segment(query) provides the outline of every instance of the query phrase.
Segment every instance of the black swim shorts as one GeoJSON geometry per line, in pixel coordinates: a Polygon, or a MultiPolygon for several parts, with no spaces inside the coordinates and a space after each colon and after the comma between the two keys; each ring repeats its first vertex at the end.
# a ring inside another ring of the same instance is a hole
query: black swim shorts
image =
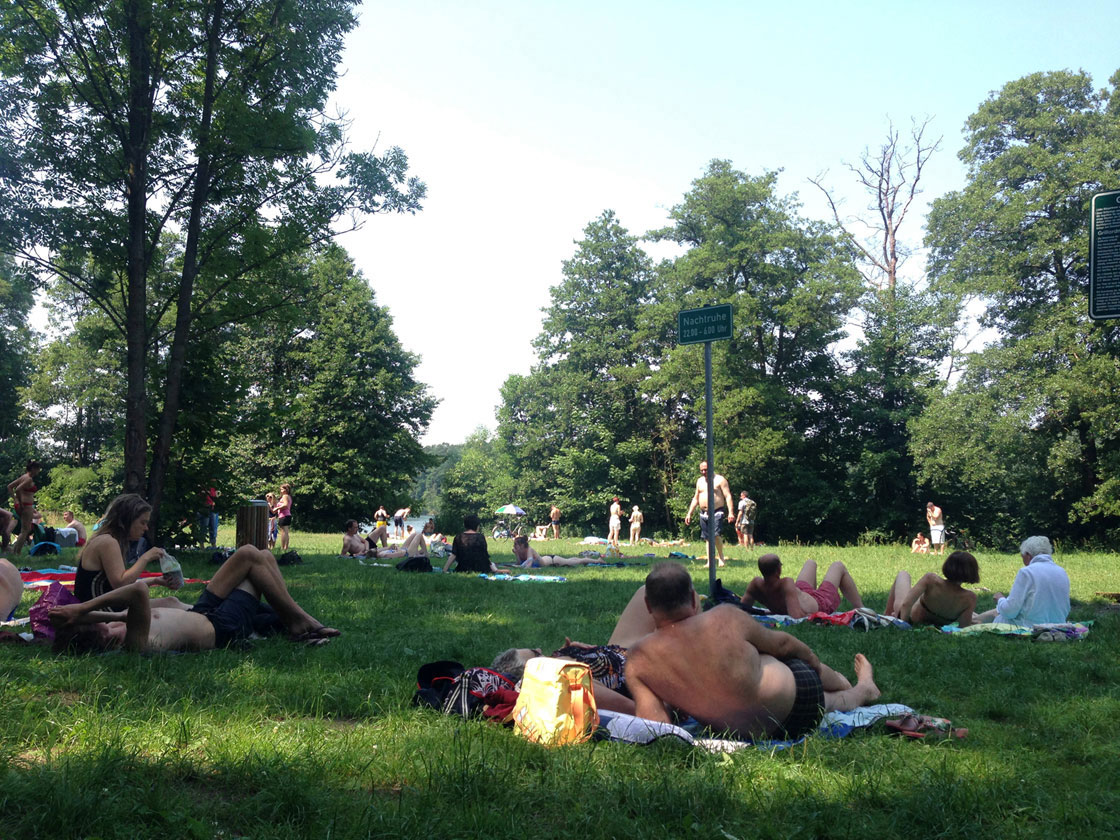
{"type": "Polygon", "coordinates": [[[261,605],[259,599],[242,589],[234,589],[226,599],[219,598],[206,588],[190,611],[198,613],[207,618],[215,628],[215,648],[220,649],[247,638],[254,631],[254,620],[261,605]]]}
{"type": "Polygon", "coordinates": [[[794,675],[796,689],[793,707],[775,736],[783,740],[795,740],[816,728],[820,721],[824,710],[824,690],[818,672],[801,659],[791,659],[784,662],[794,675]]]}

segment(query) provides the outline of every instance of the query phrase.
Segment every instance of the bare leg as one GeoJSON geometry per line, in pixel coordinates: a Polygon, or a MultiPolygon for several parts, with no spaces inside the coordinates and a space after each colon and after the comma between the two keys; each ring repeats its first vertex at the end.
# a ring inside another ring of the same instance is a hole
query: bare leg
{"type": "Polygon", "coordinates": [[[412,534],[405,539],[401,546],[406,552],[409,557],[427,557],[427,548],[421,532],[414,530],[412,534]]]}
{"type": "Polygon", "coordinates": [[[897,616],[897,610],[900,608],[911,588],[911,575],[905,570],[901,570],[897,575],[889,593],[885,615],[897,616]]]}
{"type": "MultiPolygon", "coordinates": [[[[275,610],[290,633],[296,635],[323,628],[323,624],[312,617],[293,599],[288,590],[272,553],[246,544],[238,549],[218,570],[207,587],[216,597],[225,598],[245,581],[251,583],[255,590],[262,595],[275,610]]],[[[339,635],[336,631],[325,635],[339,635]]]]}
{"type": "Polygon", "coordinates": [[[289,547],[289,526],[279,526],[280,546],[281,551],[287,551],[289,547]]]}
{"type": "Polygon", "coordinates": [[[817,565],[815,560],[810,559],[805,561],[796,579],[798,581],[802,581],[808,583],[812,589],[817,589],[817,565]]]}
{"type": "MultiPolygon", "coordinates": [[[[881,693],[874,681],[872,665],[862,653],[855,655],[854,665],[857,681],[855,686],[842,690],[829,690],[826,686],[825,693],[825,711],[849,711],[872,702],[880,697],[881,693]]],[[[822,684],[825,678],[822,674],[822,684]]]]}
{"type": "Polygon", "coordinates": [[[31,534],[33,530],[33,520],[34,510],[31,505],[23,505],[20,510],[20,516],[21,528],[20,533],[13,547],[13,554],[17,556],[21,554],[23,547],[29,543],[31,534]]]}
{"type": "Polygon", "coordinates": [[[10,538],[11,530],[14,524],[14,517],[9,511],[0,509],[0,551],[7,551],[10,544],[10,538]]]}
{"type": "Polygon", "coordinates": [[[837,561],[831,564],[825,576],[824,581],[833,583],[853,608],[863,608],[863,603],[857,587],[853,579],[842,562],[837,561]]]}
{"type": "Polygon", "coordinates": [[[653,632],[655,628],[654,622],[645,603],[645,589],[644,585],[637,590],[628,603],[621,614],[609,640],[609,644],[614,644],[629,648],[640,638],[653,632]]]}

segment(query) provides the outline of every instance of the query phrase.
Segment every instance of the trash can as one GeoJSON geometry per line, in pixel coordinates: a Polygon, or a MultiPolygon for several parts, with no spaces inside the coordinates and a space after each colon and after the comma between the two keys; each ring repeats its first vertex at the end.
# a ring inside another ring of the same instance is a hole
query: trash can
{"type": "Polygon", "coordinates": [[[266,549],[268,544],[268,515],[269,509],[266,501],[254,499],[247,504],[239,507],[237,512],[236,527],[236,546],[252,545],[260,549],[266,549]]]}

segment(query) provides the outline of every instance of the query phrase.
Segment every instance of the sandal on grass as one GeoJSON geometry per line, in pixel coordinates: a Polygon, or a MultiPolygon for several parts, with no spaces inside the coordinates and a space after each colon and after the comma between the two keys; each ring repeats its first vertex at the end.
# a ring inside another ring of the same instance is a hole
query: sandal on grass
{"type": "Polygon", "coordinates": [[[317,643],[319,639],[324,641],[341,635],[340,631],[336,629],[324,626],[320,626],[298,634],[293,634],[289,636],[290,641],[301,643],[317,643]]]}
{"type": "Polygon", "coordinates": [[[950,720],[922,715],[908,714],[900,718],[885,721],[884,725],[892,735],[899,735],[915,739],[923,739],[927,737],[934,739],[946,739],[950,738],[963,739],[969,733],[966,728],[953,729],[950,720]]]}

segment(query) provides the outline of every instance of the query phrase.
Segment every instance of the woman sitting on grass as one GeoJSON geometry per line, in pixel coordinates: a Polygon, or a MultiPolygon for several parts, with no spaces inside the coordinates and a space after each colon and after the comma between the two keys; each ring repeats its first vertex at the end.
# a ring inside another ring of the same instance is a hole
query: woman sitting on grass
{"type": "Polygon", "coordinates": [[[481,523],[477,515],[469,514],[464,517],[464,530],[454,538],[451,553],[443,568],[444,572],[448,572],[454,562],[456,572],[495,573],[499,570],[491,561],[485,536],[477,531],[481,523]]]}
{"type": "MultiPolygon", "coordinates": [[[[134,564],[126,569],[125,564],[130,542],[136,542],[147,532],[152,506],[137,494],[121,494],[110,503],[95,534],[82,549],[78,556],[74,591],[77,598],[84,602],[139,580],[148,563],[161,560],[165,553],[162,548],[154,547],[142,554],[134,564]]],[[[161,585],[166,586],[178,581],[167,575],[143,581],[149,586],[161,585]]],[[[153,600],[152,605],[157,607],[184,606],[176,597],[153,600]]]]}
{"type": "Polygon", "coordinates": [[[524,568],[538,568],[546,566],[574,566],[600,562],[599,557],[581,557],[567,558],[556,555],[541,555],[534,548],[530,546],[528,538],[524,536],[519,536],[514,539],[513,546],[513,552],[518,566],[524,568]]]}
{"type": "Polygon", "coordinates": [[[957,622],[962,629],[973,623],[973,614],[977,601],[975,593],[963,588],[962,583],[979,583],[978,565],[974,555],[964,551],[955,551],[947,557],[942,567],[943,578],[931,572],[926,574],[911,588],[911,575],[905,570],[899,572],[890,591],[886,608],[886,615],[897,617],[912,624],[924,624],[941,626],[957,622]]]}

